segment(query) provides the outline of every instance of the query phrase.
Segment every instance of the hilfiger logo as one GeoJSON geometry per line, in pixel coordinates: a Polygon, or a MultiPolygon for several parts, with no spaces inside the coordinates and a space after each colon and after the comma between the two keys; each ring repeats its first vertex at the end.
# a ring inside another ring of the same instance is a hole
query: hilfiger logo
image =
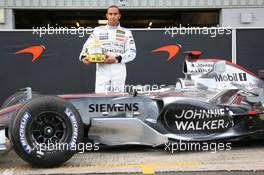
{"type": "Polygon", "coordinates": [[[217,82],[230,81],[247,81],[247,77],[246,73],[231,73],[233,74],[220,75],[216,76],[215,79],[217,82]]]}

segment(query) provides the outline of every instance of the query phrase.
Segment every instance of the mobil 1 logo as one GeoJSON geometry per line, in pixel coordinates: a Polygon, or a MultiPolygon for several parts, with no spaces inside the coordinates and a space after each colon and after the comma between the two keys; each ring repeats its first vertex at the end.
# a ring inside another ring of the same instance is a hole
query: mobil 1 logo
{"type": "Polygon", "coordinates": [[[245,73],[228,73],[224,75],[223,74],[217,75],[215,78],[216,82],[234,82],[247,81],[247,74],[245,73]]]}

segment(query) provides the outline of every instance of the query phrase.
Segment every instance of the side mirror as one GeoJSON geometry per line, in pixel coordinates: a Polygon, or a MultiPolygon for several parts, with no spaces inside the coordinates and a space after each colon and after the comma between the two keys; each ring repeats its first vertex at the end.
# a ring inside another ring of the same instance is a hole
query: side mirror
{"type": "Polygon", "coordinates": [[[218,75],[222,74],[224,71],[225,73],[226,67],[225,61],[218,61],[220,62],[216,62],[213,67],[211,71],[201,76],[201,78],[213,78],[218,75]]]}
{"type": "Polygon", "coordinates": [[[221,62],[217,62],[214,64],[213,71],[211,71],[219,75],[220,73],[221,75],[224,71],[225,73],[226,67],[225,61],[219,61],[221,62]]]}

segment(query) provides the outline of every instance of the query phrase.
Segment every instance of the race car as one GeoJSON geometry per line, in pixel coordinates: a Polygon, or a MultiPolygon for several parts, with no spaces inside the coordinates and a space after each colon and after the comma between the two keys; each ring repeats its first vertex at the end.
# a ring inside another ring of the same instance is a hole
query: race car
{"type": "Polygon", "coordinates": [[[94,94],[72,94],[52,96],[37,93],[28,88],[13,95],[4,102],[0,111],[0,130],[5,130],[6,135],[15,151],[21,158],[33,166],[46,167],[52,167],[64,163],[76,153],[78,146],[87,139],[97,148],[97,143],[111,146],[118,145],[137,145],[160,146],[171,142],[214,141],[231,141],[249,139],[263,138],[264,130],[264,112],[263,80],[244,68],[225,60],[204,58],[199,58],[202,52],[198,51],[186,52],[186,57],[183,68],[186,77],[178,80],[174,86],[165,87],[156,91],[148,92],[94,94]]]}

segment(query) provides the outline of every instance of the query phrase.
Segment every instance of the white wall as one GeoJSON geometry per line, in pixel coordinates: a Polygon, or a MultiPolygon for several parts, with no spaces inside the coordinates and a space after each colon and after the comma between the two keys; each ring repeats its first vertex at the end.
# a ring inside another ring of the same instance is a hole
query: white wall
{"type": "Polygon", "coordinates": [[[14,22],[13,18],[14,20],[13,16],[13,12],[12,9],[8,8],[2,10],[4,10],[4,23],[0,23],[0,29],[13,29],[14,27],[13,20],[14,22]]]}
{"type": "Polygon", "coordinates": [[[70,8],[77,9],[104,9],[108,6],[114,4],[119,5],[123,4],[123,8],[179,8],[177,9],[186,8],[216,8],[221,9],[219,8],[242,7],[255,7],[264,6],[264,0],[0,0],[0,7],[13,8],[32,8],[30,9],[39,8],[56,8],[66,9],[70,8]],[[127,2],[124,4],[120,2],[127,2]]]}
{"type": "Polygon", "coordinates": [[[220,26],[247,27],[264,27],[264,0],[154,0],[99,0],[101,1],[95,0],[22,0],[0,0],[0,8],[4,9],[5,13],[5,23],[0,25],[0,29],[14,29],[14,20],[13,13],[12,9],[74,9],[78,10],[83,9],[87,10],[92,9],[104,9],[108,6],[112,4],[121,5],[121,2],[128,2],[120,8],[129,9],[168,9],[168,8],[177,10],[182,9],[221,9],[220,20],[220,26]],[[241,23],[241,14],[248,18],[252,17],[252,22],[248,23],[241,23]]]}
{"type": "Polygon", "coordinates": [[[222,9],[221,13],[220,22],[221,25],[227,27],[227,26],[234,27],[264,27],[264,8],[239,8],[233,9],[235,8],[231,8],[229,9],[222,9]],[[244,23],[242,22],[244,19],[244,23]]]}

